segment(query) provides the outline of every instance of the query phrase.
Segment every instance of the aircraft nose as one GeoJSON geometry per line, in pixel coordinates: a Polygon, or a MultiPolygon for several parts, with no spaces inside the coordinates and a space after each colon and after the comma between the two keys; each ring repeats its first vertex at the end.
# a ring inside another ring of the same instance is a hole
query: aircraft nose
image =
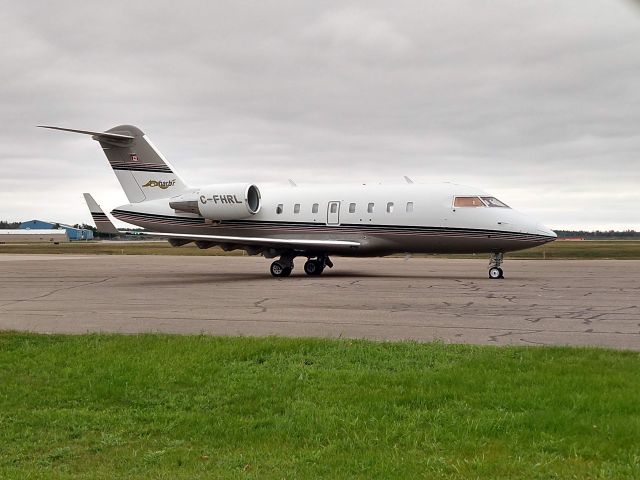
{"type": "Polygon", "coordinates": [[[546,237],[546,241],[552,241],[557,238],[557,234],[552,230],[535,219],[521,214],[519,218],[522,232],[532,235],[546,237]]]}
{"type": "Polygon", "coordinates": [[[547,236],[554,238],[554,239],[557,238],[557,234],[552,230],[550,228],[540,224],[538,224],[537,227],[538,233],[547,236]]]}
{"type": "Polygon", "coordinates": [[[544,225],[536,223],[529,229],[529,233],[537,235],[541,235],[547,237],[549,237],[549,241],[555,240],[557,238],[557,234],[552,230],[548,227],[544,225]]]}

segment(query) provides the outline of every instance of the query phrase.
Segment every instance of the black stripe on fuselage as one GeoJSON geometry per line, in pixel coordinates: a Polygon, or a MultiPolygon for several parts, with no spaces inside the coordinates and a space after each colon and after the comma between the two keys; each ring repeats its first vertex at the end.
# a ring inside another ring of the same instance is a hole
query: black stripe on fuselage
{"type": "Polygon", "coordinates": [[[323,223],[305,222],[289,222],[244,220],[224,221],[214,224],[206,223],[205,219],[197,217],[181,217],[170,215],[161,215],[120,210],[115,210],[111,213],[121,220],[132,223],[139,222],[153,223],[166,226],[186,226],[216,228],[224,228],[240,230],[245,229],[259,229],[269,231],[300,233],[334,233],[339,232],[349,234],[385,234],[434,236],[441,235],[461,237],[488,238],[511,240],[527,240],[550,241],[552,237],[542,235],[496,230],[448,227],[437,227],[397,225],[346,224],[336,225],[327,225],[323,223]]]}

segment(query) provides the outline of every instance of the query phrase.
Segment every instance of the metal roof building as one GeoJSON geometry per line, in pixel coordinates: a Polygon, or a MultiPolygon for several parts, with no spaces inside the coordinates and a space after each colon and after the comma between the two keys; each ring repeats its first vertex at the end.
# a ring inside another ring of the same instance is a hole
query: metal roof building
{"type": "Polygon", "coordinates": [[[38,220],[30,220],[20,224],[19,229],[24,230],[47,230],[59,228],[66,230],[67,235],[70,241],[81,240],[93,240],[93,234],[92,230],[77,228],[69,225],[38,220]]]}
{"type": "Polygon", "coordinates": [[[39,243],[43,242],[50,243],[55,243],[68,242],[69,238],[65,229],[11,229],[9,230],[0,230],[0,244],[9,243],[39,243]]]}

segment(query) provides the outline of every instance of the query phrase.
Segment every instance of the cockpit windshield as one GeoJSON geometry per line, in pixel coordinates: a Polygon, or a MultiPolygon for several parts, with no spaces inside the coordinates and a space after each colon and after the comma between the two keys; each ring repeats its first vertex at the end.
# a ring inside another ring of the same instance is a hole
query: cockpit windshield
{"type": "Polygon", "coordinates": [[[454,198],[454,208],[467,207],[487,207],[510,208],[506,204],[494,197],[485,196],[481,197],[473,196],[458,196],[454,198]]]}
{"type": "Polygon", "coordinates": [[[489,207],[510,208],[510,207],[501,201],[494,197],[482,197],[482,199],[489,207]]]}
{"type": "Polygon", "coordinates": [[[454,202],[454,207],[484,207],[486,206],[480,198],[475,196],[458,196],[460,197],[455,197],[454,202]]]}

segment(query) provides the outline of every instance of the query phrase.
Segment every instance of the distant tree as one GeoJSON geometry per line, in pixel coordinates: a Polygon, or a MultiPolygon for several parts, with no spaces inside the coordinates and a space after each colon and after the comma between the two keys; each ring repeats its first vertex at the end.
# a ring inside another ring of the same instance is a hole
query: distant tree
{"type": "Polygon", "coordinates": [[[21,222],[10,222],[6,221],[2,220],[4,221],[0,221],[0,229],[6,230],[7,229],[16,229],[20,227],[21,222]]]}
{"type": "Polygon", "coordinates": [[[595,231],[573,230],[555,230],[559,238],[583,238],[588,240],[607,239],[640,239],[640,232],[636,232],[635,230],[615,231],[614,230],[604,231],[597,230],[595,231]]]}
{"type": "Polygon", "coordinates": [[[74,224],[73,227],[79,229],[90,230],[95,233],[97,231],[96,227],[93,226],[88,224],[82,223],[84,224],[74,224]]]}

